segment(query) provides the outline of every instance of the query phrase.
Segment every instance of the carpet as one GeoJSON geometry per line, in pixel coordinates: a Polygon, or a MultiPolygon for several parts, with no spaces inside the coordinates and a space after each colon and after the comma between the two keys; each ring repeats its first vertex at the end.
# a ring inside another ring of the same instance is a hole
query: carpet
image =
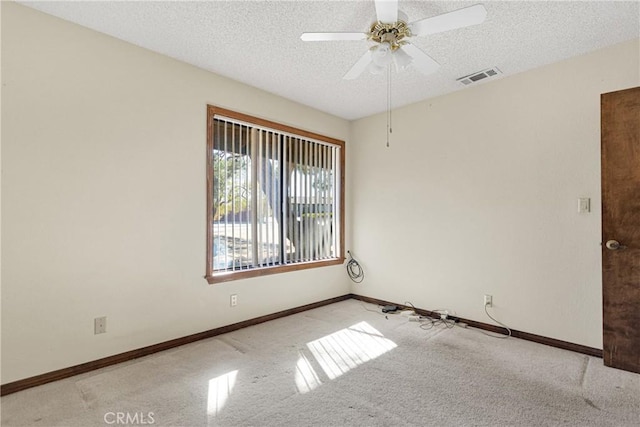
{"type": "Polygon", "coordinates": [[[542,426],[640,426],[640,375],[604,367],[601,359],[513,338],[495,339],[475,329],[437,325],[427,331],[400,315],[382,315],[376,306],[355,300],[347,300],[81,375],[2,397],[2,426],[93,426],[118,425],[193,426],[542,426]]]}

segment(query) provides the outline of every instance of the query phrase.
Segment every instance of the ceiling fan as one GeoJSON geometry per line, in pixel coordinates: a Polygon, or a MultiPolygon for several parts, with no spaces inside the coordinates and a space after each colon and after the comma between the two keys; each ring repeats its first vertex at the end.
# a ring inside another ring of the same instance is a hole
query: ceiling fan
{"type": "Polygon", "coordinates": [[[482,23],[485,19],[487,12],[484,6],[480,4],[460,9],[454,11],[408,23],[403,18],[404,14],[398,10],[398,0],[375,0],[375,5],[377,21],[373,23],[367,32],[339,32],[303,33],[300,38],[304,41],[324,41],[363,40],[367,39],[375,43],[355,64],[342,78],[347,79],[355,79],[366,69],[375,74],[381,73],[393,62],[398,72],[412,65],[421,72],[426,75],[433,73],[439,68],[439,64],[424,52],[408,41],[412,37],[429,35],[482,23]]]}

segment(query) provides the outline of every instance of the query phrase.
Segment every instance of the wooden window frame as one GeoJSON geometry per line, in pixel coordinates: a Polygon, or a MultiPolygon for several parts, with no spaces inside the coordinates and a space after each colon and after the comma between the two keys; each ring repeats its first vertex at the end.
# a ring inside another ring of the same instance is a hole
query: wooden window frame
{"type": "Polygon", "coordinates": [[[340,140],[256,117],[211,105],[207,105],[207,124],[206,189],[207,193],[206,210],[206,269],[205,278],[209,284],[214,284],[243,279],[268,275],[343,264],[345,260],[344,238],[345,234],[345,142],[340,140]],[[319,140],[340,147],[340,175],[338,179],[340,191],[338,250],[338,257],[325,260],[314,261],[264,267],[258,267],[246,270],[233,271],[214,274],[213,267],[213,181],[214,177],[212,162],[214,143],[213,139],[214,127],[214,119],[216,115],[238,120],[263,127],[300,136],[304,138],[319,140]]]}

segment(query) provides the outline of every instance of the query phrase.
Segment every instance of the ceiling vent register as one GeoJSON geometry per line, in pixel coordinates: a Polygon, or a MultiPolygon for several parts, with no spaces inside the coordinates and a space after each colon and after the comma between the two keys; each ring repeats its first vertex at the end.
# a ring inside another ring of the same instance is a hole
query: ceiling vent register
{"type": "Polygon", "coordinates": [[[484,70],[465,76],[458,78],[457,80],[465,85],[469,85],[484,79],[497,76],[497,75],[502,74],[500,70],[496,67],[484,70]]]}

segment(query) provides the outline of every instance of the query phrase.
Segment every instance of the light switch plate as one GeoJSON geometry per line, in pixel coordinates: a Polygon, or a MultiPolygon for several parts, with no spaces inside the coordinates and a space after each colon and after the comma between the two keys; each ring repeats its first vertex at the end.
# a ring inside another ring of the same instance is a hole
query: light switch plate
{"type": "Polygon", "coordinates": [[[589,213],[590,211],[590,198],[579,198],[578,201],[578,212],[581,213],[589,213]]]}

